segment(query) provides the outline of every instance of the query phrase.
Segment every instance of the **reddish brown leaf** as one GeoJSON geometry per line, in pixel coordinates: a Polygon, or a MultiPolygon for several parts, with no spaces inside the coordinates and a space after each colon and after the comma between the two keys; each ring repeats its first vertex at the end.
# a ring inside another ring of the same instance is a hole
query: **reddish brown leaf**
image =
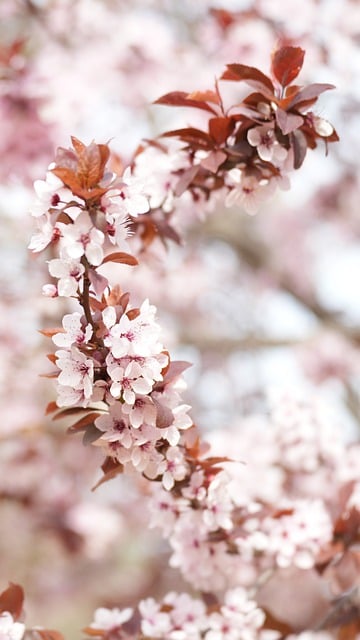
{"type": "Polygon", "coordinates": [[[274,52],[272,59],[272,71],[274,76],[283,87],[289,85],[297,76],[302,68],[305,52],[301,47],[285,46],[274,52]]]}
{"type": "Polygon", "coordinates": [[[54,412],[59,408],[54,400],[48,403],[48,404],[45,411],[45,415],[48,415],[54,412]]]}
{"type": "Polygon", "coordinates": [[[87,627],[81,630],[89,636],[99,638],[103,637],[107,632],[103,630],[99,629],[95,629],[90,627],[87,627]]]}
{"type": "Polygon", "coordinates": [[[47,329],[39,330],[39,333],[45,336],[46,337],[51,337],[58,333],[64,333],[64,329],[62,328],[51,328],[47,329]]]}
{"type": "Polygon", "coordinates": [[[53,418],[54,421],[60,419],[77,414],[86,412],[90,409],[87,408],[77,407],[71,407],[63,409],[56,414],[53,418]]]}
{"type": "Polygon", "coordinates": [[[78,153],[78,159],[77,176],[81,186],[87,189],[91,189],[97,185],[103,176],[102,177],[101,157],[98,145],[92,142],[89,146],[85,147],[79,155],[78,153]]]}
{"type": "Polygon", "coordinates": [[[235,63],[233,64],[228,64],[226,71],[222,74],[221,79],[235,81],[244,81],[248,84],[253,87],[264,96],[273,99],[274,87],[271,79],[256,68],[246,65],[235,63]]]}
{"type": "Polygon", "coordinates": [[[102,477],[95,485],[92,489],[92,492],[104,483],[114,478],[119,474],[123,473],[123,465],[117,461],[110,457],[107,457],[101,467],[104,473],[102,477]]]}
{"type": "Polygon", "coordinates": [[[108,262],[112,262],[125,264],[130,266],[134,266],[138,265],[138,261],[137,260],[133,255],[123,252],[116,252],[108,255],[103,259],[102,264],[104,264],[108,262]]]}
{"type": "Polygon", "coordinates": [[[185,142],[195,149],[208,149],[213,147],[213,142],[210,136],[205,132],[196,128],[192,127],[187,128],[169,131],[160,135],[163,137],[176,137],[185,142]]]}
{"type": "Polygon", "coordinates": [[[87,426],[94,423],[95,419],[101,415],[103,415],[101,413],[97,412],[92,412],[77,421],[67,429],[67,433],[71,433],[69,434],[75,433],[79,431],[85,430],[87,426]]]}
{"type": "Polygon", "coordinates": [[[209,133],[216,143],[220,144],[224,143],[229,136],[233,132],[234,128],[234,122],[232,118],[220,117],[216,117],[209,120],[209,133]]]}
{"type": "Polygon", "coordinates": [[[87,146],[74,136],[71,136],[71,141],[74,149],[77,155],[81,154],[85,149],[86,147],[87,146]]]}
{"type": "Polygon", "coordinates": [[[187,99],[203,102],[211,102],[216,104],[220,104],[220,99],[219,95],[215,92],[210,90],[205,90],[207,91],[196,91],[189,94],[188,93],[187,99]]]}
{"type": "Polygon", "coordinates": [[[24,596],[24,592],[21,586],[13,583],[9,583],[9,587],[0,594],[0,612],[8,611],[13,617],[16,621],[20,616],[23,608],[24,596]]]}
{"type": "Polygon", "coordinates": [[[158,104],[170,106],[187,107],[193,107],[207,111],[216,115],[216,111],[209,105],[204,101],[189,98],[191,94],[184,92],[179,91],[175,91],[166,94],[157,99],[153,104],[158,104]]]}
{"type": "Polygon", "coordinates": [[[36,629],[35,632],[42,640],[64,640],[64,636],[59,632],[54,630],[40,629],[36,629]]]}

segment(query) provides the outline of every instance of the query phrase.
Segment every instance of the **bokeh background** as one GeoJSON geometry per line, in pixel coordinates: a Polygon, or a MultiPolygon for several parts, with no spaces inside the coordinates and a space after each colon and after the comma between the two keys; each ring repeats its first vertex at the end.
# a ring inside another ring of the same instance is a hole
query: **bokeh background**
{"type": "Polygon", "coordinates": [[[87,142],[108,142],[126,166],[143,138],[152,138],[167,129],[200,122],[198,113],[151,104],[161,95],[172,90],[190,91],[211,88],[227,63],[241,62],[269,72],[271,51],[280,42],[289,42],[307,50],[300,82],[330,82],[337,87],[320,98],[317,114],[333,122],[341,138],[325,158],[325,146],[309,153],[302,169],[291,177],[292,190],[278,193],[254,216],[218,204],[209,212],[186,202],[179,210],[175,223],[184,240],[182,246],[155,243],[143,256],[139,269],[118,271],[123,288],[128,288],[139,302],[147,296],[157,306],[167,345],[173,354],[194,364],[187,374],[187,401],[192,404],[194,420],[210,438],[224,439],[227,428],[237,429],[238,447],[242,451],[241,425],[253,414],[267,412],[268,394],[280,389],[292,394],[321,397],[331,411],[345,441],[358,439],[360,410],[359,197],[360,105],[360,3],[356,0],[264,0],[211,2],[197,0],[0,0],[0,216],[1,220],[0,321],[0,583],[19,582],[26,588],[28,622],[69,631],[88,624],[97,605],[126,605],[142,597],[182,585],[177,573],[167,568],[168,550],[156,533],[146,529],[147,516],[142,506],[144,488],[122,478],[91,492],[99,476],[99,453],[66,434],[66,425],[45,418],[44,409],[52,398],[52,382],[39,376],[48,370],[45,354],[50,347],[38,329],[58,324],[65,304],[42,296],[41,287],[47,280],[46,265],[27,251],[33,223],[27,211],[34,197],[32,181],[43,177],[58,145],[69,146],[71,134],[87,142]]]}

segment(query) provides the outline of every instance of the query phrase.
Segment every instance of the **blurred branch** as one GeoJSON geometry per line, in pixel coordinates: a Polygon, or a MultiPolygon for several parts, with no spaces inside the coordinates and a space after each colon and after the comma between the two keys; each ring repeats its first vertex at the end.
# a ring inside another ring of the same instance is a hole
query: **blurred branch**
{"type": "Polygon", "coordinates": [[[222,240],[235,250],[241,261],[245,262],[253,271],[262,271],[268,275],[280,289],[289,294],[317,318],[319,322],[327,328],[339,333],[356,345],[360,345],[360,327],[350,327],[341,317],[342,314],[330,311],[320,304],[314,295],[305,293],[297,288],[290,275],[283,269],[276,265],[270,249],[254,233],[250,228],[250,224],[242,225],[238,233],[234,233],[234,229],[239,228],[239,219],[236,224],[229,214],[226,220],[222,217],[210,217],[202,226],[201,234],[210,238],[222,240]]]}

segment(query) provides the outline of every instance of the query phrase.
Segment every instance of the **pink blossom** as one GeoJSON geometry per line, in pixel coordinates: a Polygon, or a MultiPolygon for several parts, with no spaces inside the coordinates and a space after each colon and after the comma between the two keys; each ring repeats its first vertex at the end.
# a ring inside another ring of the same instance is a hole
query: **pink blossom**
{"type": "Polygon", "coordinates": [[[8,611],[4,611],[0,613],[0,640],[20,640],[23,638],[25,631],[25,625],[20,622],[15,622],[12,615],[8,611]]]}
{"type": "Polygon", "coordinates": [[[67,297],[76,296],[80,282],[85,271],[84,267],[78,260],[70,260],[54,259],[48,262],[48,266],[50,275],[59,279],[57,286],[59,296],[67,297]]]}
{"type": "Polygon", "coordinates": [[[93,332],[92,326],[88,323],[85,328],[81,321],[81,313],[75,312],[72,314],[66,314],[63,318],[62,325],[63,323],[64,332],[56,334],[52,337],[54,343],[60,347],[71,347],[72,344],[79,345],[86,343],[90,340],[93,332]]]}
{"type": "Polygon", "coordinates": [[[238,169],[234,169],[229,172],[229,186],[232,187],[227,196],[225,202],[226,207],[230,207],[234,205],[241,205],[248,214],[252,215],[256,213],[260,207],[272,194],[275,188],[275,184],[271,181],[260,181],[254,176],[242,174],[238,169]]]}
{"type": "Polygon", "coordinates": [[[188,467],[185,460],[183,452],[179,447],[173,446],[168,448],[166,455],[166,462],[163,463],[160,473],[163,473],[162,483],[166,490],[171,490],[176,482],[184,479],[188,471],[188,467]]]}
{"type": "Polygon", "coordinates": [[[133,608],[126,608],[121,610],[117,608],[109,609],[101,607],[97,609],[94,614],[94,621],[90,624],[90,628],[95,630],[104,631],[110,631],[119,628],[132,617],[133,613],[133,608]]]}
{"type": "Polygon", "coordinates": [[[247,138],[250,145],[256,147],[259,157],[265,161],[271,162],[276,165],[283,162],[287,156],[287,150],[279,144],[276,138],[273,126],[269,125],[263,125],[249,129],[247,134],[247,138]]]}
{"type": "Polygon", "coordinates": [[[58,223],[62,236],[61,241],[61,258],[77,260],[85,255],[90,264],[97,266],[103,261],[103,250],[102,246],[104,242],[104,234],[98,229],[94,227],[88,214],[84,212],[77,219],[73,224],[58,223]]]}
{"type": "Polygon", "coordinates": [[[77,392],[82,391],[86,399],[91,397],[93,390],[93,386],[94,364],[92,359],[88,358],[73,345],[70,351],[59,350],[55,352],[57,366],[61,371],[58,377],[58,383],[62,386],[68,387],[73,389],[77,392]]]}

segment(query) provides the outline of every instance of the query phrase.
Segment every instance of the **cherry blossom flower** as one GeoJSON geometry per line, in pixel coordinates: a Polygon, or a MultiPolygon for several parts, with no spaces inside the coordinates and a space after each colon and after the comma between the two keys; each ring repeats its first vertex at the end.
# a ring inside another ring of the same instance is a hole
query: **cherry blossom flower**
{"type": "Polygon", "coordinates": [[[61,242],[61,258],[68,258],[76,260],[85,255],[91,265],[97,266],[103,261],[103,250],[102,246],[104,242],[104,236],[103,232],[93,226],[89,215],[84,212],[73,224],[57,223],[62,235],[61,242]]]}
{"type": "Polygon", "coordinates": [[[55,352],[57,366],[61,371],[58,377],[58,381],[59,385],[74,389],[76,392],[83,391],[85,399],[91,398],[93,390],[93,386],[94,364],[92,359],[88,358],[73,345],[70,351],[59,350],[55,352]]]}
{"type": "Polygon", "coordinates": [[[229,172],[229,184],[232,188],[227,195],[225,202],[226,207],[230,207],[234,205],[239,205],[243,206],[246,212],[251,215],[255,214],[258,210],[263,202],[265,202],[273,192],[275,188],[275,183],[270,180],[266,182],[258,180],[255,176],[242,174],[238,169],[234,169],[229,172]]]}
{"type": "Polygon", "coordinates": [[[72,314],[66,314],[63,318],[62,325],[63,323],[64,333],[55,334],[52,338],[55,344],[60,347],[71,347],[72,344],[79,345],[86,343],[90,340],[93,332],[92,326],[88,323],[84,328],[81,321],[81,313],[75,312],[72,314]]]}
{"type": "Polygon", "coordinates": [[[176,482],[184,479],[188,471],[188,467],[185,461],[184,455],[180,447],[170,446],[166,453],[166,460],[163,464],[164,471],[160,470],[163,475],[162,480],[163,485],[166,490],[171,490],[176,482]]]}
{"type": "Polygon", "coordinates": [[[141,214],[148,212],[150,208],[148,199],[144,194],[144,185],[141,179],[132,175],[130,167],[128,167],[123,174],[122,179],[124,185],[121,190],[120,195],[123,199],[127,213],[133,217],[135,217],[141,214]]]}
{"type": "Polygon", "coordinates": [[[23,638],[25,631],[25,625],[20,622],[15,622],[12,615],[8,611],[4,611],[0,613],[0,640],[20,640],[23,638]]]}
{"type": "Polygon", "coordinates": [[[85,271],[84,267],[78,260],[70,260],[54,259],[48,262],[48,266],[50,275],[59,279],[57,284],[58,296],[69,297],[76,296],[80,282],[85,271]]]}
{"type": "Polygon", "coordinates": [[[283,162],[287,156],[287,150],[279,144],[276,138],[273,126],[269,125],[261,125],[261,126],[250,128],[247,134],[247,139],[251,146],[256,147],[259,157],[265,161],[272,162],[276,165],[283,162]]]}
{"type": "Polygon", "coordinates": [[[30,206],[30,214],[36,217],[42,216],[47,213],[50,208],[55,209],[60,209],[59,205],[65,202],[68,202],[73,199],[73,194],[55,174],[50,169],[54,168],[55,164],[51,164],[48,171],[47,171],[45,180],[36,180],[34,183],[34,188],[37,198],[37,200],[30,206]]]}
{"type": "Polygon", "coordinates": [[[161,611],[161,605],[152,598],[147,598],[146,600],[142,600],[139,604],[139,610],[142,617],[141,624],[141,631],[145,636],[159,638],[167,636],[171,630],[172,627],[169,614],[161,611]]]}
{"type": "Polygon", "coordinates": [[[112,359],[106,363],[108,364],[107,369],[112,382],[110,389],[110,391],[114,398],[122,398],[124,402],[132,406],[135,404],[137,394],[142,395],[146,395],[152,391],[153,381],[143,377],[143,371],[140,365],[135,362],[131,362],[124,368],[120,366],[115,362],[111,362],[112,359]]]}
{"type": "Polygon", "coordinates": [[[109,407],[109,412],[102,415],[95,420],[95,424],[98,429],[104,432],[104,436],[101,437],[113,443],[115,441],[121,443],[122,446],[128,449],[132,446],[133,442],[132,431],[128,423],[127,419],[122,410],[122,405],[120,402],[116,402],[109,407]]]}
{"type": "Polygon", "coordinates": [[[122,625],[129,620],[130,620],[133,615],[133,609],[129,607],[122,610],[118,608],[109,609],[101,607],[95,610],[93,622],[90,624],[90,628],[99,631],[110,631],[121,628],[122,625]]]}

